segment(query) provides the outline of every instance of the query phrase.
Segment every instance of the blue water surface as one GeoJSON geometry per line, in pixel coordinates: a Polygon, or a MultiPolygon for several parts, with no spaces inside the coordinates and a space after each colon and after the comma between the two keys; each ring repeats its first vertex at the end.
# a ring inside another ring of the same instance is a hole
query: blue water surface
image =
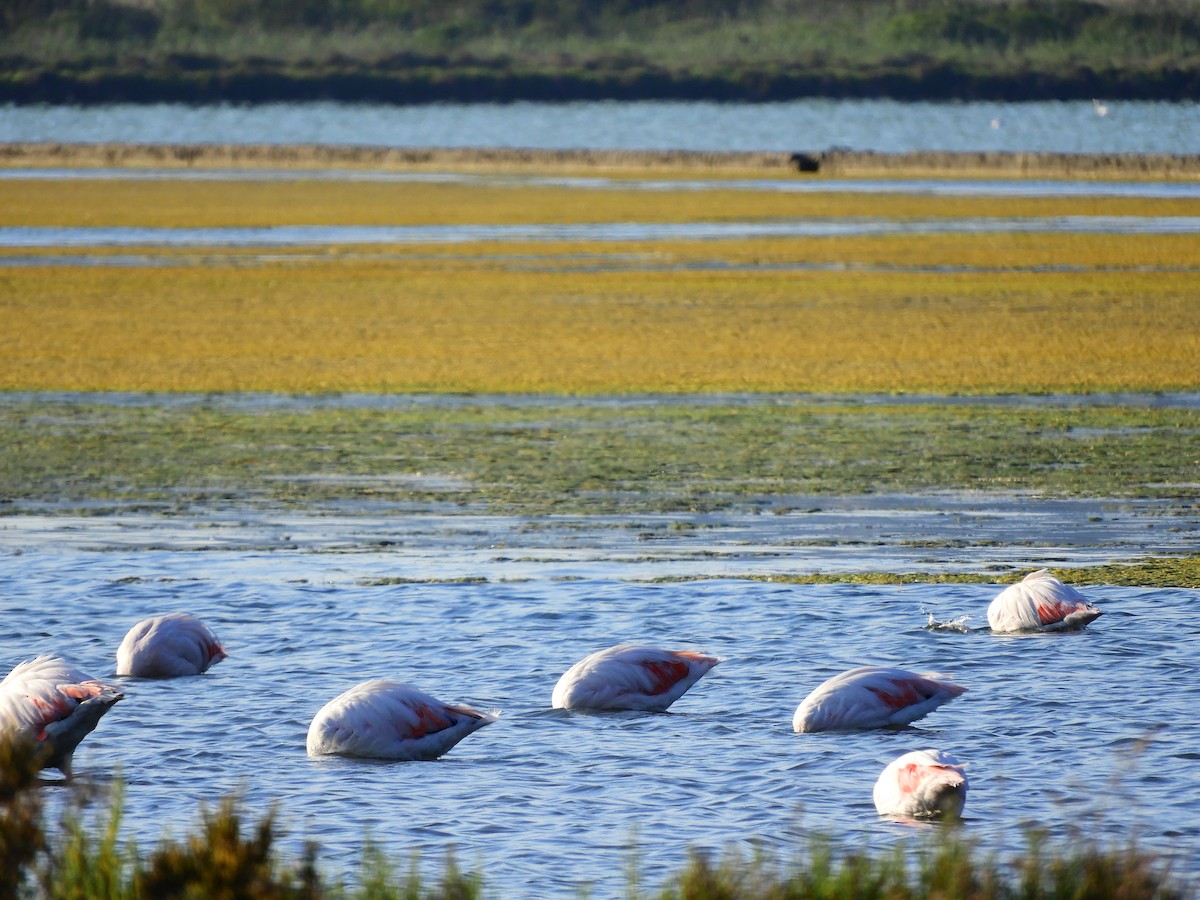
{"type": "MultiPolygon", "coordinates": [[[[533,562],[520,580],[404,582],[415,574],[403,552],[359,546],[287,549],[156,547],[154,526],[87,547],[86,520],[76,521],[77,540],[7,548],[0,560],[0,659],[6,667],[39,652],[63,652],[96,677],[113,677],[115,649],[127,629],[144,616],[184,609],[207,619],[230,649],[230,657],[203,676],[167,681],[116,679],[128,692],[83,745],[75,760],[80,782],[125,782],[125,835],[145,847],[193,827],[199,805],[238,792],[253,816],[277,806],[288,854],[310,838],[320,842],[323,872],[352,878],[368,836],[403,870],[414,850],[435,877],[447,848],[485,876],[486,897],[570,897],[583,885],[597,897],[624,896],[633,863],[643,890],[655,890],[684,865],[690,850],[763,849],[793,860],[820,834],[852,847],[920,846],[922,830],[878,818],[870,800],[873,781],[887,761],[913,748],[942,747],[968,762],[971,782],[964,834],[1005,858],[1023,850],[1029,828],[1042,828],[1063,845],[1086,838],[1123,847],[1127,841],[1171,856],[1180,876],[1200,877],[1200,784],[1194,776],[1200,732],[1195,713],[1200,697],[1200,591],[1104,587],[1087,590],[1105,614],[1084,633],[1003,638],[987,632],[985,610],[998,585],[798,586],[735,579],[658,583],[631,581],[619,561],[578,562],[573,578],[541,577],[533,562]],[[433,763],[388,763],[308,758],[303,745],[309,720],[326,701],[360,680],[398,677],[442,697],[501,710],[501,718],[433,763]],[[705,649],[727,658],[665,714],[581,714],[549,709],[557,676],[584,654],[626,640],[705,649]],[[967,694],[908,729],[855,733],[793,734],[789,719],[805,694],[835,672],[868,662],[942,673],[968,687],[967,694]]],[[[466,578],[478,572],[475,555],[462,554],[456,570],[466,578]]],[[[78,788],[50,787],[54,804],[78,788]]],[[[452,550],[443,573],[456,572],[452,550]]]]}
{"type": "Polygon", "coordinates": [[[880,151],[1143,153],[1192,154],[1200,147],[1200,104],[1110,101],[1102,117],[1089,101],[1010,103],[906,103],[897,101],[808,99],[777,103],[631,102],[387,105],[324,102],[245,105],[120,104],[89,106],[0,106],[0,140],[23,141],[278,144],[290,143],[414,147],[484,147],[554,149],[745,151],[817,151],[836,147],[880,151]]]}

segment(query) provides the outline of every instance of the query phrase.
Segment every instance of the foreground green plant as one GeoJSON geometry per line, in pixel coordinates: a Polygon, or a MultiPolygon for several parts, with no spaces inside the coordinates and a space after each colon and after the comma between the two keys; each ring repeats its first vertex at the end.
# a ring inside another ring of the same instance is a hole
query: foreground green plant
{"type": "Polygon", "coordinates": [[[35,749],[30,744],[14,739],[0,740],[0,900],[17,896],[28,871],[45,845],[42,823],[43,810],[41,797],[36,788],[40,763],[35,749]]]}
{"type": "Polygon", "coordinates": [[[976,846],[952,829],[938,832],[913,850],[900,844],[890,853],[877,854],[837,848],[826,839],[815,840],[805,861],[787,867],[762,852],[749,857],[731,851],[716,861],[707,854],[695,853],[686,868],[661,892],[661,900],[782,900],[799,897],[808,900],[922,900],[926,898],[985,900],[1050,900],[1118,898],[1125,900],[1180,900],[1194,896],[1194,890],[1171,879],[1169,869],[1132,845],[1122,849],[1056,847],[1047,853],[1047,834],[1031,833],[1027,853],[1006,866],[981,854],[976,846]]]}
{"type": "Polygon", "coordinates": [[[320,900],[470,900],[480,896],[482,881],[478,875],[461,873],[451,852],[447,852],[442,881],[431,885],[421,879],[415,857],[404,877],[375,846],[367,842],[354,888],[321,875],[317,865],[318,845],[308,842],[299,860],[283,859],[277,848],[276,814],[273,809],[254,822],[246,822],[244,809],[235,797],[225,797],[216,809],[201,808],[199,825],[184,839],[165,838],[148,854],[121,838],[123,789],[118,784],[89,816],[84,810],[96,800],[95,789],[84,784],[76,785],[58,828],[46,828],[36,758],[23,744],[0,739],[0,900],[27,898],[34,900],[320,900]]]}
{"type": "MultiPolygon", "coordinates": [[[[278,900],[474,900],[485,895],[482,875],[461,872],[449,851],[440,883],[428,884],[412,859],[406,876],[374,845],[365,841],[359,875],[350,886],[323,876],[317,867],[318,846],[310,841],[299,860],[285,860],[278,851],[275,811],[250,824],[236,798],[225,798],[215,810],[202,809],[200,825],[184,840],[164,839],[155,850],[144,854],[120,839],[122,792],[117,788],[89,822],[76,804],[69,806],[58,834],[46,836],[35,769],[36,761],[20,748],[0,742],[0,863],[0,899],[25,897],[37,900],[134,900],[166,898],[278,900]]],[[[889,852],[877,854],[839,848],[825,837],[813,840],[806,856],[787,866],[763,852],[748,858],[732,850],[716,861],[700,852],[656,894],[664,900],[759,900],[763,898],[827,898],[831,900],[916,900],[922,898],[989,900],[1109,900],[1189,900],[1197,895],[1191,886],[1175,880],[1161,860],[1132,846],[1116,850],[1086,843],[1057,846],[1044,835],[1031,834],[1028,852],[1004,866],[985,856],[955,829],[937,830],[914,847],[901,843],[889,852]]],[[[635,864],[628,897],[650,897],[636,885],[635,864]]]]}

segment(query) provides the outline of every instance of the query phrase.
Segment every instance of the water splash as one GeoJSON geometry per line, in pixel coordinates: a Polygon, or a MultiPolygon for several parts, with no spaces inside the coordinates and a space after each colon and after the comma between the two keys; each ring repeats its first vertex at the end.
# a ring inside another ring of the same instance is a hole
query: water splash
{"type": "Polygon", "coordinates": [[[971,619],[971,615],[963,615],[953,619],[939,620],[933,612],[923,609],[922,613],[927,616],[926,630],[933,632],[950,632],[967,634],[974,630],[967,623],[971,619]]]}

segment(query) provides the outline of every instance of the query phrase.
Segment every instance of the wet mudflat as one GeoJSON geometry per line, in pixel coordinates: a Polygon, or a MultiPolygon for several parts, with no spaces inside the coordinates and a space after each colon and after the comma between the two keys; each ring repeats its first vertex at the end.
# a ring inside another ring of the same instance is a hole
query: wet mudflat
{"type": "MultiPolygon", "coordinates": [[[[664,395],[659,397],[442,396],[102,395],[37,393],[7,394],[0,403],[0,486],[8,515],[153,513],[173,517],[261,511],[341,516],[444,515],[558,516],[737,515],[784,521],[783,534],[839,497],[929,496],[916,505],[934,511],[970,504],[970,497],[1033,507],[1058,500],[1119,500],[1158,511],[1170,529],[1195,514],[1196,463],[1192,456],[1200,414],[1193,394],[981,398],[664,395]]],[[[1029,541],[1053,540],[1053,535],[1029,534],[1029,541]]],[[[1098,506],[1086,518],[1105,518],[1098,506]]]]}

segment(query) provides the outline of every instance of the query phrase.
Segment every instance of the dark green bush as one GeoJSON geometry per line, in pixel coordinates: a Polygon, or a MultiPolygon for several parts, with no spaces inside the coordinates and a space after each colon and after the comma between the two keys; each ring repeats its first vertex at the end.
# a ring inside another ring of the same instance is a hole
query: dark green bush
{"type": "Polygon", "coordinates": [[[134,893],[144,897],[186,900],[297,900],[322,896],[315,864],[315,847],[310,844],[304,858],[294,872],[280,866],[274,853],[275,817],[272,811],[253,826],[252,833],[244,836],[241,812],[233,798],[225,798],[216,811],[203,810],[201,827],[183,842],[165,842],[150,854],[133,879],[134,893]]]}
{"type": "Polygon", "coordinates": [[[17,896],[38,855],[45,847],[42,826],[42,804],[37,777],[41,768],[39,755],[33,746],[23,741],[11,740],[0,740],[0,900],[17,896]]]}

